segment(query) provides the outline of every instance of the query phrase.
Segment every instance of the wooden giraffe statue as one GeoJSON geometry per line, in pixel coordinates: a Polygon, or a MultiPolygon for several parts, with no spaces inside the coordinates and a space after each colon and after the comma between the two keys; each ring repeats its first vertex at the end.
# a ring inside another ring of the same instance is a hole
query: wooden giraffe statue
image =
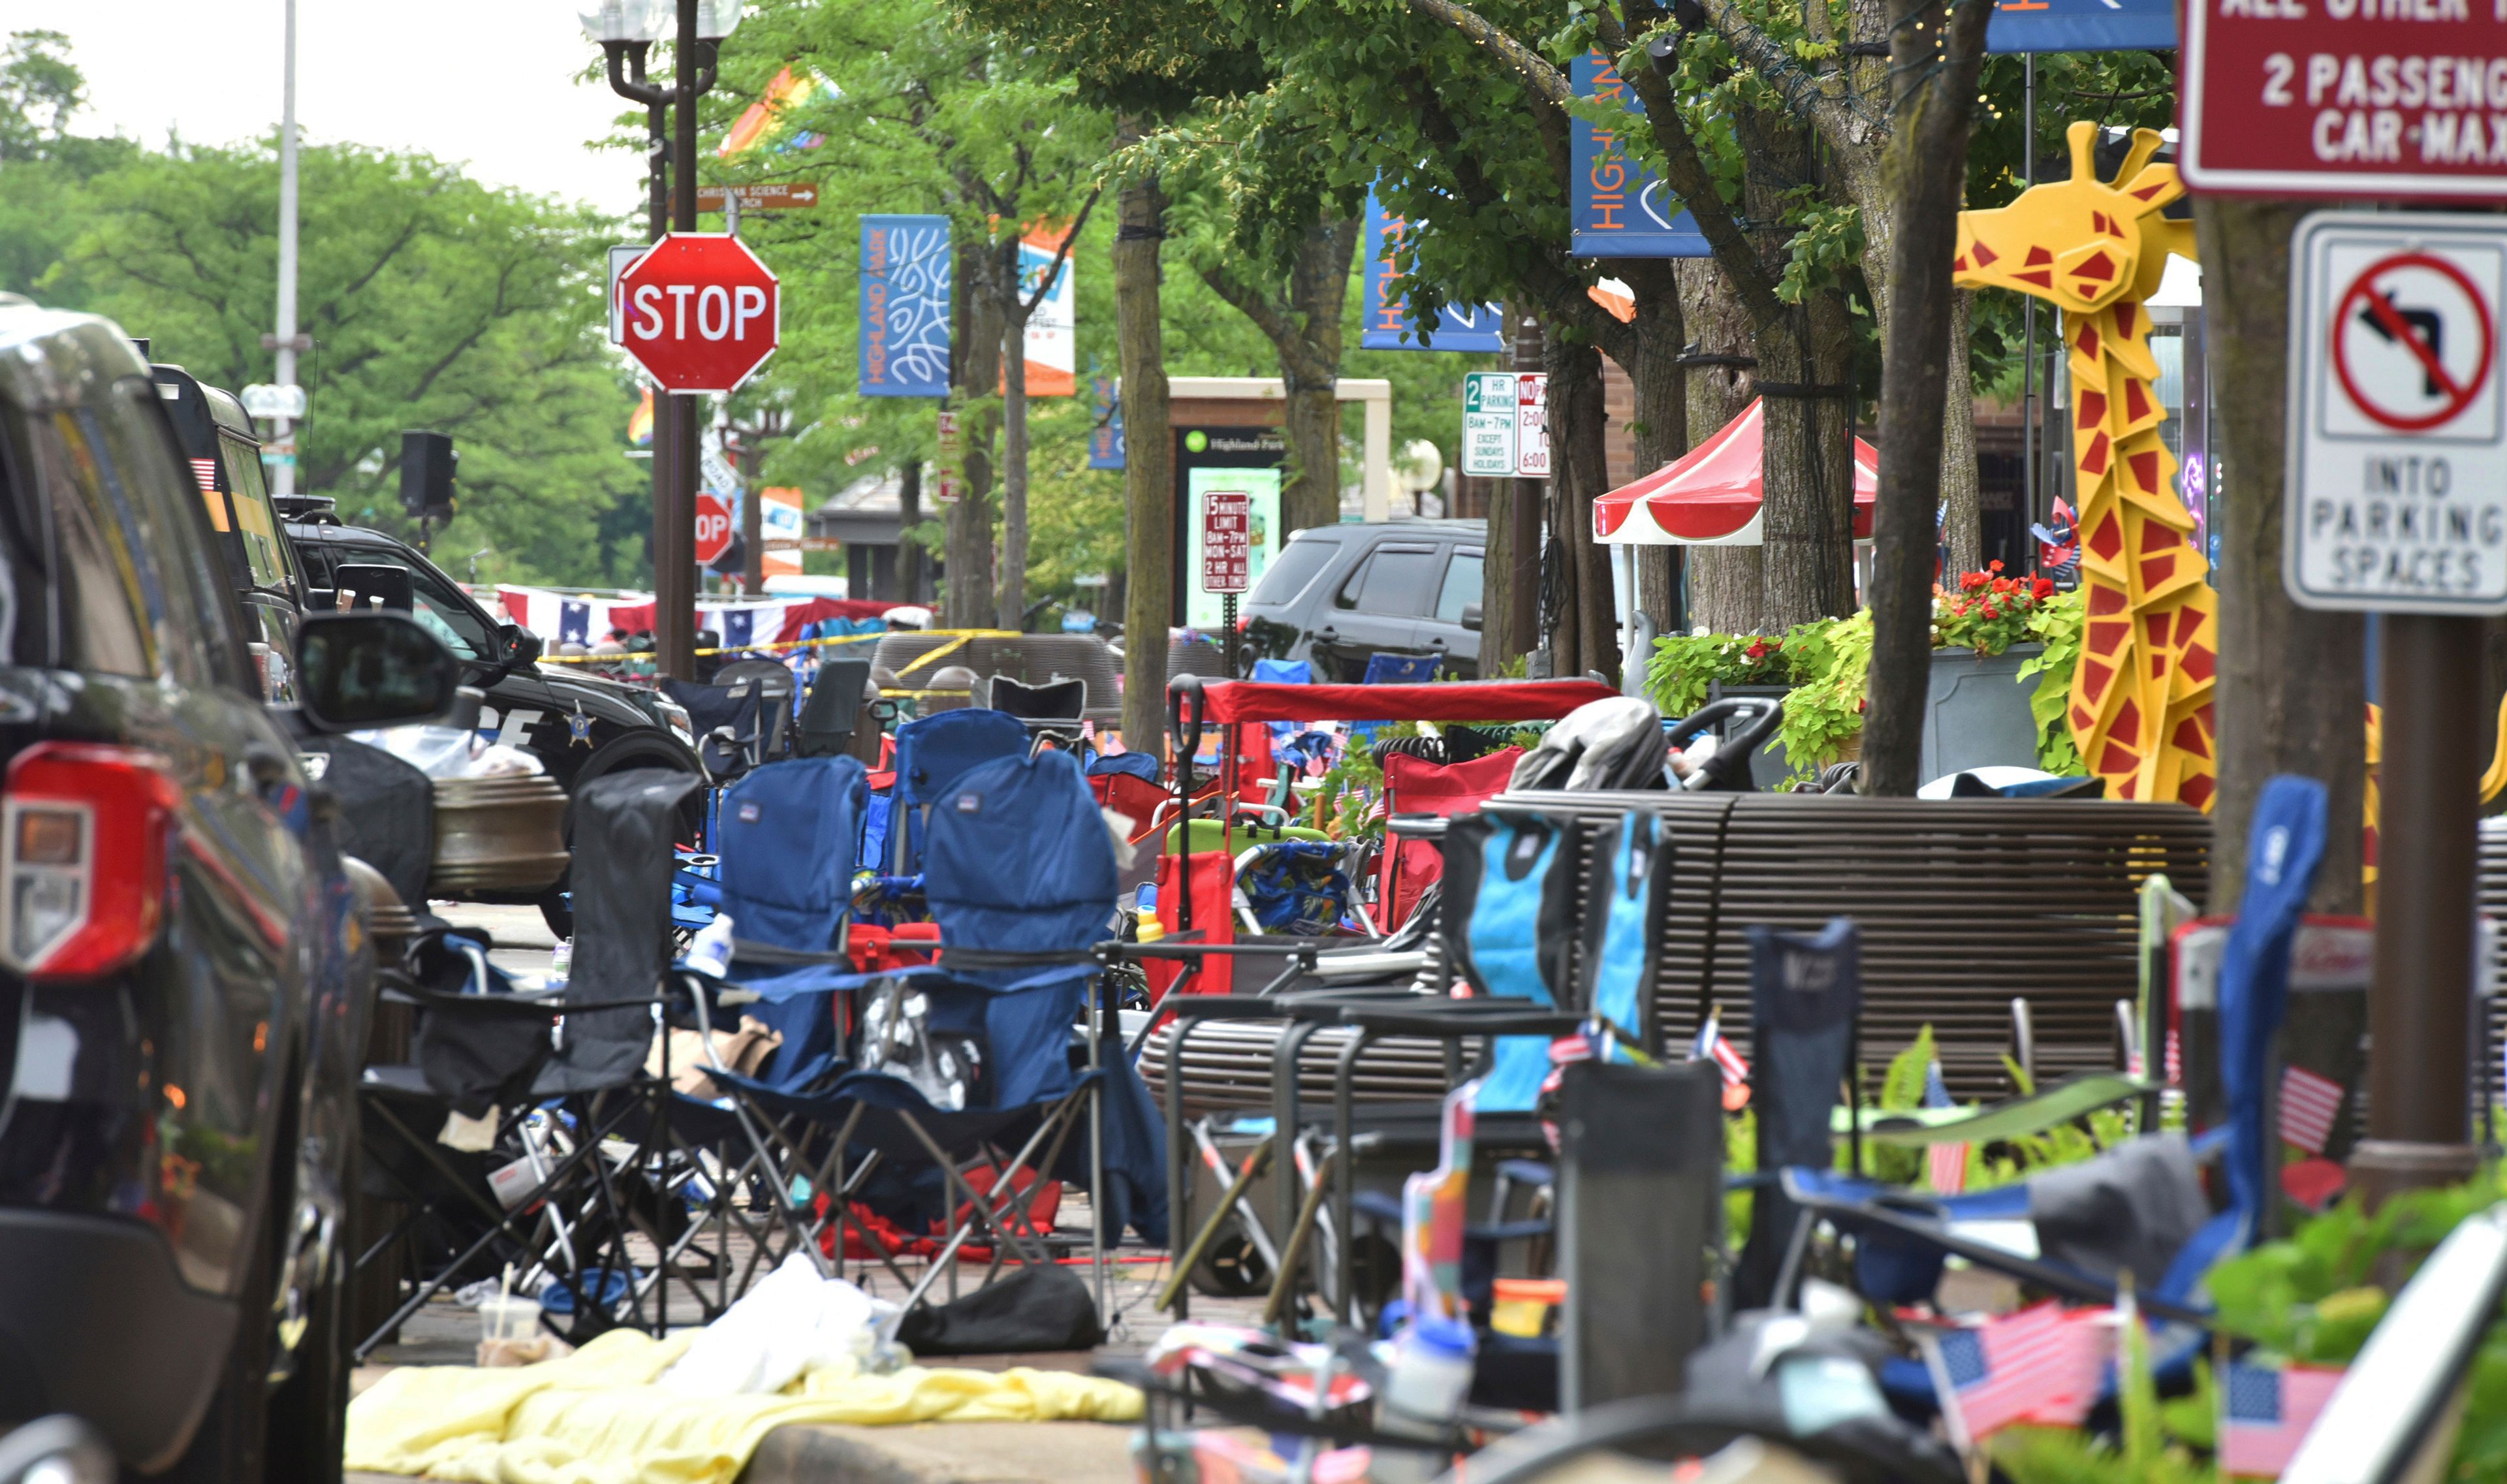
{"type": "Polygon", "coordinates": [[[2075,122],[2068,130],[2071,179],[2034,186],[2005,209],[1962,211],[1955,268],[1958,286],[2009,288],[2057,305],[2070,366],[2086,625],[2068,710],[2072,736],[2089,770],[2107,780],[2109,798],[2181,801],[2208,811],[2215,788],[2212,703],[2216,651],[2216,599],[2190,515],[2175,491],[2176,461],[2162,444],[2146,300],[2158,290],[2169,254],[2195,259],[2194,226],[2159,215],[2184,193],[2174,166],[2149,163],[2162,141],[2154,130],[2138,130],[2114,184],[2099,180],[2093,162],[2094,125],[2075,122]]]}

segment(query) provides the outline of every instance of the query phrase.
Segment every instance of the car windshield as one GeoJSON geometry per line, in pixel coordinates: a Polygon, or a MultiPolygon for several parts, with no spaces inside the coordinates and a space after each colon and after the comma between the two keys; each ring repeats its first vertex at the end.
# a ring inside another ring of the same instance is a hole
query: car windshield
{"type": "Polygon", "coordinates": [[[1312,538],[1292,540],[1273,559],[1248,600],[1256,603],[1283,604],[1294,600],[1339,550],[1338,542],[1312,538]]]}

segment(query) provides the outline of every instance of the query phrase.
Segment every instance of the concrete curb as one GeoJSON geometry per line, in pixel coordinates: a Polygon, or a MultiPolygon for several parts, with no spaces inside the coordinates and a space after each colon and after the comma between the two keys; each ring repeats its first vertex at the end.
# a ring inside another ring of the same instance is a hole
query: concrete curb
{"type": "Polygon", "coordinates": [[[766,1436],[740,1476],[740,1484],[1123,1484],[1133,1476],[1128,1447],[1135,1425],[1075,1422],[1036,1423],[930,1423],[889,1427],[818,1426],[780,1428],[766,1436]]]}

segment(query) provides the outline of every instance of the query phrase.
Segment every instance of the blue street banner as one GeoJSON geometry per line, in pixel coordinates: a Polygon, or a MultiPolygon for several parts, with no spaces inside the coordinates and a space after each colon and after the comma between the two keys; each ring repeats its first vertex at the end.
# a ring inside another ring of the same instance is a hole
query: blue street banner
{"type": "Polygon", "coordinates": [[[1088,468],[1105,470],[1123,470],[1126,466],[1126,448],[1120,404],[1114,378],[1099,374],[1092,359],[1091,381],[1094,415],[1089,443],[1088,468]]]}
{"type": "Polygon", "coordinates": [[[863,215],[861,221],[858,371],[861,396],[945,397],[950,390],[952,265],[948,217],[940,215],[863,215]]]}
{"type": "MultiPolygon", "coordinates": [[[[1663,258],[1711,256],[1712,249],[1698,231],[1693,218],[1652,171],[1627,155],[1621,131],[1601,129],[1580,116],[1571,122],[1572,255],[1580,258],[1663,258]]],[[[1570,82],[1579,97],[1617,100],[1642,122],[1642,107],[1609,56],[1597,49],[1574,59],[1570,82]]]]}
{"type": "Polygon", "coordinates": [[[1502,308],[1491,304],[1467,308],[1448,304],[1440,308],[1436,325],[1425,337],[1408,316],[1403,279],[1392,261],[1407,225],[1403,219],[1390,217],[1373,191],[1369,190],[1364,222],[1363,323],[1362,349],[1471,351],[1498,351],[1506,348],[1502,308]]]}
{"type": "Polygon", "coordinates": [[[1986,51],[1993,54],[2177,49],[2179,43],[2175,0],[1999,0],[1988,22],[1986,51]]]}

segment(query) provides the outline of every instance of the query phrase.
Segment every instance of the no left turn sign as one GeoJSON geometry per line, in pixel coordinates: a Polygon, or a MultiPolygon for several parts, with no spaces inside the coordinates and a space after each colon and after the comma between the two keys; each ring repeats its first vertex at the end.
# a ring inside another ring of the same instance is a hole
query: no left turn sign
{"type": "Polygon", "coordinates": [[[2284,578],[2294,601],[2316,608],[2445,613],[2507,611],[2507,431],[2497,361],[2502,305],[2507,305],[2507,218],[2324,212],[2308,216],[2294,235],[2290,414],[2284,578]]]}
{"type": "Polygon", "coordinates": [[[2387,253],[2351,274],[2335,312],[2330,356],[2342,395],[2368,424],[2399,432],[2421,432],[2445,426],[2469,413],[2490,377],[2494,348],[2495,299],[2451,259],[2425,250],[2387,253]]]}

